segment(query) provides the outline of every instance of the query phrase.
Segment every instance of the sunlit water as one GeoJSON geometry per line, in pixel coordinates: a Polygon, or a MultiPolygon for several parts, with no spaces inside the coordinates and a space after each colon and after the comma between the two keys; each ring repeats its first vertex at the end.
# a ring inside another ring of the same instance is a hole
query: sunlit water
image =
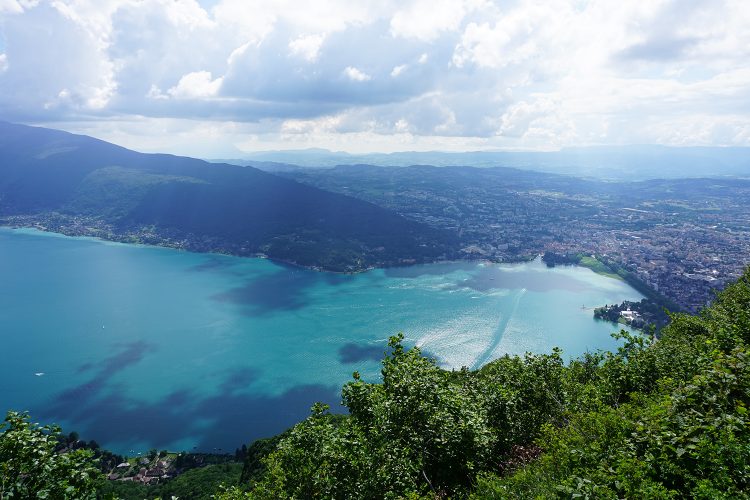
{"type": "Polygon", "coordinates": [[[577,267],[546,268],[541,262],[509,265],[454,263],[372,271],[352,276],[314,272],[283,266],[270,261],[112,243],[25,230],[0,229],[0,409],[29,410],[36,421],[55,422],[113,450],[129,455],[155,448],[231,451],[253,439],[278,433],[306,416],[313,401],[324,401],[338,409],[340,388],[356,369],[367,379],[377,381],[387,337],[402,330],[408,345],[418,345],[446,367],[477,367],[506,353],[547,352],[559,345],[567,356],[617,346],[609,334],[617,327],[592,319],[592,306],[642,298],[626,284],[577,267]]]}

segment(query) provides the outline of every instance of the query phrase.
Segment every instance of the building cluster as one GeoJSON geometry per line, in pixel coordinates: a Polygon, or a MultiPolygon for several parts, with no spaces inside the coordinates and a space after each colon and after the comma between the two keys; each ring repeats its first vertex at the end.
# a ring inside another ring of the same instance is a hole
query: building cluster
{"type": "Polygon", "coordinates": [[[606,184],[606,190],[596,186],[583,188],[536,185],[509,188],[501,181],[484,180],[453,191],[439,184],[399,186],[398,195],[380,199],[371,196],[370,200],[386,205],[407,216],[434,226],[456,231],[461,236],[462,248],[458,256],[508,262],[528,259],[544,252],[579,253],[598,256],[628,271],[661,295],[689,311],[695,311],[709,302],[717,289],[738,278],[750,261],[750,183],[742,181],[701,179],[686,181],[687,187],[666,182],[606,184]]]}
{"type": "Polygon", "coordinates": [[[152,485],[169,479],[174,476],[175,472],[170,460],[156,460],[152,461],[146,458],[139,458],[134,463],[126,462],[120,463],[116,468],[107,475],[107,479],[115,481],[129,481],[152,485]]]}

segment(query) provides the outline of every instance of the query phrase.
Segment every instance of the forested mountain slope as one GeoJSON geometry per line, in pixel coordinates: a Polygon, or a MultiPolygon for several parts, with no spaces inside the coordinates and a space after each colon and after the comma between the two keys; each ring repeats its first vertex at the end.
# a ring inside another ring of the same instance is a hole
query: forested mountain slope
{"type": "Polygon", "coordinates": [[[366,202],[281,178],[253,168],[209,163],[199,160],[168,155],[139,153],[96,139],[48,129],[0,123],[0,215],[8,224],[35,225],[71,234],[82,234],[183,247],[203,251],[221,251],[243,255],[262,253],[274,258],[332,270],[356,270],[377,265],[391,265],[438,258],[448,251],[452,241],[449,233],[433,229],[366,202]]]}

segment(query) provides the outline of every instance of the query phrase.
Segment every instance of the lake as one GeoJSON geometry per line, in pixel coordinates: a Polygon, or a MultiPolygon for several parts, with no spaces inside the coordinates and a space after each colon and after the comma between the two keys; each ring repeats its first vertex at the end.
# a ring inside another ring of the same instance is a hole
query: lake
{"type": "Polygon", "coordinates": [[[340,412],[340,389],[356,369],[367,380],[377,381],[387,337],[402,331],[409,346],[418,345],[447,368],[477,367],[507,353],[546,352],[559,345],[569,358],[591,350],[616,348],[617,342],[609,336],[618,327],[593,319],[592,306],[643,298],[627,284],[579,267],[548,268],[539,261],[508,265],[459,262],[375,270],[355,275],[341,275],[303,270],[269,261],[69,237],[32,230],[0,228],[0,410],[29,410],[34,421],[59,424],[114,451],[132,455],[150,448],[232,452],[244,443],[280,432],[306,416],[313,401],[324,401],[340,412]]]}

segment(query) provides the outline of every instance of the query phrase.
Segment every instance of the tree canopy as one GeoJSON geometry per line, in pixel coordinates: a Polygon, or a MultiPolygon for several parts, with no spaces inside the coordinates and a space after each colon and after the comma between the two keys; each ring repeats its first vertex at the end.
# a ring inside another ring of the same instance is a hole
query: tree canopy
{"type": "Polygon", "coordinates": [[[60,427],[54,426],[42,426],[31,422],[28,415],[10,411],[0,426],[0,498],[7,499],[20,498],[82,499],[95,498],[95,485],[101,474],[93,461],[91,451],[81,449],[65,452],[57,449],[61,435],[60,427]]]}

